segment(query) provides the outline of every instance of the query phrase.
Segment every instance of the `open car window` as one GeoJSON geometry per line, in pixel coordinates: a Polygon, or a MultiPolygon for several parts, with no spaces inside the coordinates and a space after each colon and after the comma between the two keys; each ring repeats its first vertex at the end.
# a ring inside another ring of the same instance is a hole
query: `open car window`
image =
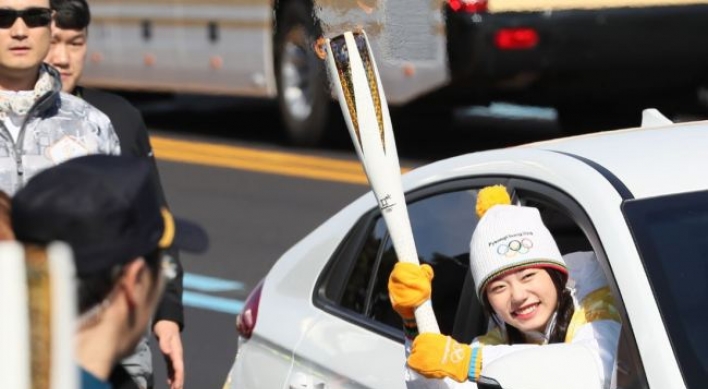
{"type": "MultiPolygon", "coordinates": [[[[408,202],[408,210],[420,262],[431,265],[434,271],[432,304],[442,333],[451,333],[454,325],[461,294],[469,271],[469,240],[478,220],[475,211],[477,186],[457,185],[451,189],[429,190],[418,198],[408,202]]],[[[367,217],[363,218],[333,259],[324,280],[320,295],[328,301],[326,309],[362,322],[365,326],[385,332],[399,340],[403,340],[401,319],[391,307],[387,285],[389,276],[397,260],[384,220],[377,210],[367,217]]]]}
{"type": "MultiPolygon", "coordinates": [[[[432,304],[442,333],[451,333],[466,273],[469,273],[469,241],[477,221],[474,209],[476,201],[476,190],[466,190],[446,193],[430,197],[416,202],[409,205],[409,214],[420,262],[431,265],[434,270],[432,304]]],[[[368,314],[377,321],[383,322],[396,328],[401,328],[402,324],[397,314],[392,310],[388,295],[387,285],[389,276],[397,259],[390,239],[386,239],[371,294],[371,304],[368,314]]]]}

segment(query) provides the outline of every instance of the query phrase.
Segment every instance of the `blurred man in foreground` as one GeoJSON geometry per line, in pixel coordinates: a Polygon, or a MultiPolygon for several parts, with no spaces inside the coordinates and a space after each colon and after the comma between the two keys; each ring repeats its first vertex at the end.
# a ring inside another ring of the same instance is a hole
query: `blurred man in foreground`
{"type": "Polygon", "coordinates": [[[126,157],[94,155],[76,158],[40,173],[13,197],[11,210],[13,229],[18,240],[25,243],[44,245],[56,240],[67,242],[73,249],[79,285],[79,326],[76,339],[76,355],[82,370],[82,388],[111,388],[109,381],[112,375],[125,375],[116,364],[124,357],[132,353],[146,330],[159,300],[166,280],[174,276],[174,265],[165,251],[172,247],[198,252],[205,251],[208,242],[205,232],[199,226],[174,218],[166,208],[160,206],[157,194],[150,180],[150,162],[145,159],[126,157]]]}
{"type": "MultiPolygon", "coordinates": [[[[51,46],[45,61],[58,69],[61,75],[63,91],[84,99],[108,116],[117,134],[121,146],[122,154],[147,158],[151,163],[151,179],[160,197],[162,205],[167,207],[166,201],[144,121],[139,111],[126,100],[118,95],[95,89],[80,87],[78,83],[83,73],[87,50],[88,28],[91,18],[89,6],[85,0],[51,0],[51,8],[55,12],[52,28],[51,46]]],[[[152,328],[168,366],[170,389],[182,389],[184,381],[183,351],[180,332],[184,326],[183,309],[181,298],[183,274],[177,251],[172,250],[171,254],[177,266],[177,276],[168,284],[163,298],[157,310],[152,328]]],[[[141,387],[150,388],[153,384],[152,356],[145,336],[139,344],[135,353],[122,362],[141,387]]]]}

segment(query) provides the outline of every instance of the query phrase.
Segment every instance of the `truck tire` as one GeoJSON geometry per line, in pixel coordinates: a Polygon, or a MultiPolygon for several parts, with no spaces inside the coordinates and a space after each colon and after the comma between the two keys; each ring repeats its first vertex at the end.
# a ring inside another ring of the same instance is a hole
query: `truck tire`
{"type": "Polygon", "coordinates": [[[322,32],[313,15],[313,8],[308,2],[300,0],[281,0],[276,16],[276,25],[274,37],[274,58],[278,105],[284,127],[291,143],[297,146],[307,147],[320,145],[324,142],[332,113],[333,104],[328,88],[328,81],[324,63],[314,51],[314,44],[322,32]]]}

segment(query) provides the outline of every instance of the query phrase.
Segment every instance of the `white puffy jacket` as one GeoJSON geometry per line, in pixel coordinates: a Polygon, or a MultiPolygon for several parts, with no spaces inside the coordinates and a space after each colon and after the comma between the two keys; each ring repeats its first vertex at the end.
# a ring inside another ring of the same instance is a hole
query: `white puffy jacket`
{"type": "Polygon", "coordinates": [[[50,90],[39,96],[27,114],[16,141],[5,126],[0,121],[0,190],[12,195],[37,173],[71,158],[91,154],[120,154],[120,145],[116,134],[107,116],[80,98],[61,92],[61,83],[59,73],[50,66],[43,64],[39,74],[49,73],[52,84],[50,90]]]}

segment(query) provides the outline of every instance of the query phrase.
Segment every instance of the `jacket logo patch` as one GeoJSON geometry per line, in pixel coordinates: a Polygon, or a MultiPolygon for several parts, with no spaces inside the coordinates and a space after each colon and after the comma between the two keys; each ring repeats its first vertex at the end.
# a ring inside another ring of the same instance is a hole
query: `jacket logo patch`
{"type": "Polygon", "coordinates": [[[47,150],[48,157],[52,160],[54,164],[59,164],[70,159],[82,156],[88,155],[89,151],[86,146],[72,137],[68,136],[65,136],[49,147],[47,150]]]}

